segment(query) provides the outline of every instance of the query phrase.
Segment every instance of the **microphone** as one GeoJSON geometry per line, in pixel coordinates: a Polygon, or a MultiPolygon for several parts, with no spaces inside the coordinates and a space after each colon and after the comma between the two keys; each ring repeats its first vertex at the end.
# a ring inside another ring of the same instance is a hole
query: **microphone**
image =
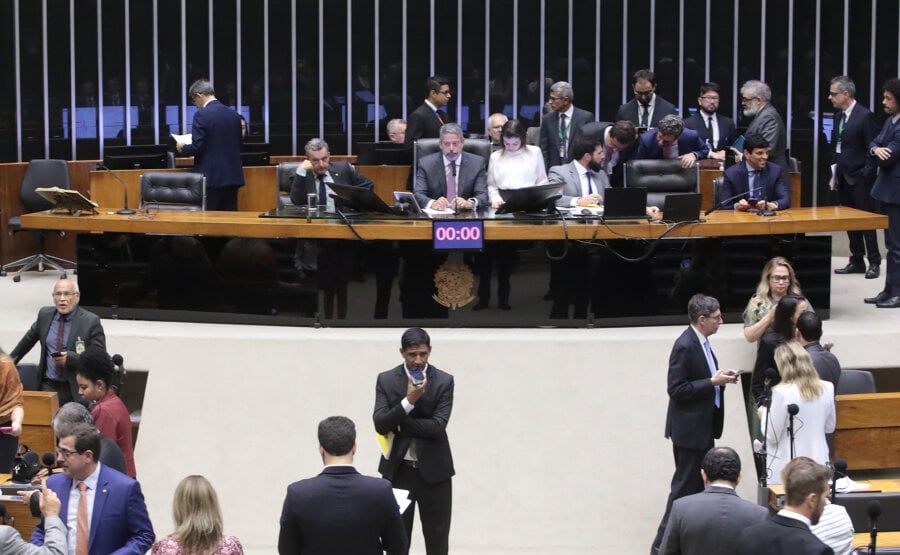
{"type": "Polygon", "coordinates": [[[832,484],[832,490],[831,499],[832,503],[834,502],[836,497],[837,491],[836,483],[840,475],[841,477],[846,476],[846,472],[848,467],[846,459],[840,458],[834,460],[833,464],[834,470],[832,484]]]}
{"type": "Polygon", "coordinates": [[[38,490],[31,494],[29,501],[29,507],[31,515],[35,518],[39,519],[43,517],[40,507],[40,502],[41,492],[38,490]]]}
{"type": "Polygon", "coordinates": [[[877,532],[877,520],[883,510],[880,503],[878,500],[873,500],[868,503],[867,512],[870,519],[870,537],[869,554],[876,554],[877,532]]]}
{"type": "Polygon", "coordinates": [[[773,368],[768,368],[765,372],[765,379],[764,383],[765,387],[769,387],[775,381],[779,379],[779,374],[777,370],[773,368]]]}
{"type": "Polygon", "coordinates": [[[788,413],[792,416],[796,416],[799,412],[799,408],[797,404],[789,404],[787,407],[788,413]]]}
{"type": "Polygon", "coordinates": [[[799,413],[799,409],[798,405],[792,403],[787,406],[787,410],[789,415],[789,424],[788,428],[790,440],[790,458],[793,459],[795,458],[795,440],[794,417],[799,413]]]}
{"type": "Polygon", "coordinates": [[[121,354],[114,354],[111,358],[111,362],[119,369],[120,373],[116,393],[119,394],[119,391],[124,387],[126,379],[127,373],[124,367],[124,360],[121,354]]]}
{"type": "Polygon", "coordinates": [[[41,458],[42,465],[47,468],[48,473],[48,477],[53,474],[53,471],[56,466],[56,457],[53,453],[45,452],[41,458]]]}
{"type": "Polygon", "coordinates": [[[111,175],[122,185],[124,194],[124,208],[115,213],[119,215],[133,215],[137,212],[128,208],[128,189],[126,184],[117,174],[102,163],[98,163],[97,168],[103,169],[111,175]]]}
{"type": "Polygon", "coordinates": [[[704,212],[704,216],[708,216],[713,212],[723,207],[727,204],[744,196],[749,194],[749,191],[745,191],[724,200],[704,212]]]}

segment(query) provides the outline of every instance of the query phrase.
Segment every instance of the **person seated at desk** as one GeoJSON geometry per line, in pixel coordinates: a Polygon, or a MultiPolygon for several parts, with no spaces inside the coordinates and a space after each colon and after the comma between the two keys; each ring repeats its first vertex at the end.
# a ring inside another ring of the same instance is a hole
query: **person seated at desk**
{"type": "Polygon", "coordinates": [[[439,144],[441,152],[424,156],[418,161],[414,192],[417,201],[421,207],[442,210],[449,208],[456,210],[473,210],[488,204],[485,161],[482,157],[463,151],[464,139],[462,128],[457,124],[449,123],[441,126],[439,144]]]}
{"type": "Polygon", "coordinates": [[[699,160],[707,158],[709,151],[709,147],[699,136],[695,130],[685,129],[683,120],[676,115],[670,114],[661,119],[657,128],[648,131],[641,135],[636,159],[679,159],[683,168],[690,168],[699,160]]]}
{"type": "Polygon", "coordinates": [[[327,185],[333,183],[351,185],[372,190],[374,186],[372,181],[367,177],[356,171],[352,165],[346,162],[330,162],[329,145],[321,138],[312,138],[305,146],[306,159],[298,167],[291,184],[290,197],[295,206],[308,206],[308,195],[316,195],[318,209],[330,212],[335,212],[335,203],[331,195],[335,192],[327,185]]]}
{"type": "Polygon", "coordinates": [[[791,202],[791,191],[784,179],[781,166],[768,163],[769,151],[769,142],[761,134],[747,134],[745,138],[743,155],[745,162],[736,164],[725,171],[720,197],[723,209],[732,209],[741,211],[758,210],[780,210],[790,208],[791,202]],[[735,202],[735,198],[742,195],[748,196],[735,202]],[[755,201],[752,205],[750,199],[755,201]]]}

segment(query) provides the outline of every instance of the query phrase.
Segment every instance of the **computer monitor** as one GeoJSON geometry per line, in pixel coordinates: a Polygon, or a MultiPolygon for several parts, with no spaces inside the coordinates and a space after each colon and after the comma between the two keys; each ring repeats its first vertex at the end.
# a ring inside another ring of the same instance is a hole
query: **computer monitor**
{"type": "Polygon", "coordinates": [[[563,184],[558,181],[545,184],[509,190],[500,190],[500,194],[505,203],[496,210],[497,214],[519,212],[539,212],[552,209],[556,200],[561,197],[561,189],[563,184]]]}
{"type": "Polygon", "coordinates": [[[269,154],[269,143],[243,143],[241,149],[241,156],[242,166],[266,166],[270,165],[269,154]]]}
{"type": "Polygon", "coordinates": [[[163,169],[168,167],[167,160],[167,147],[163,144],[148,145],[105,146],[103,161],[106,167],[113,170],[132,169],[163,169]]]}
{"type": "Polygon", "coordinates": [[[357,146],[357,165],[410,165],[409,152],[403,144],[397,144],[390,142],[360,142],[357,146]]]}

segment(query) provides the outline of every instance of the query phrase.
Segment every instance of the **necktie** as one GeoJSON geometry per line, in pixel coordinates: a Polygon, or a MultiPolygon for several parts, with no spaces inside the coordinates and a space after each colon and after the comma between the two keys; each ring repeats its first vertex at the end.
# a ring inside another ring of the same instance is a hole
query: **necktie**
{"type": "MultiPolygon", "coordinates": [[[[704,343],[704,349],[709,367],[711,376],[715,375],[716,369],[715,363],[711,352],[711,348],[708,339],[704,343]]],[[[717,408],[720,407],[721,400],[720,399],[720,386],[715,386],[715,405],[717,408]]]]}
{"type": "Polygon", "coordinates": [[[441,125],[444,125],[444,122],[440,114],[440,111],[436,110],[435,111],[435,115],[437,119],[441,125]]]}
{"type": "Polygon", "coordinates": [[[446,198],[451,202],[457,195],[456,172],[455,160],[450,162],[450,170],[447,177],[447,193],[446,198]]]}
{"type": "Polygon", "coordinates": [[[667,144],[664,148],[664,159],[671,159],[672,157],[672,146],[671,144],[667,144]]]}
{"type": "MultiPolygon", "coordinates": [[[[57,352],[61,352],[65,350],[65,324],[68,316],[64,314],[60,314],[59,316],[56,349],[57,352]]],[[[57,370],[63,370],[63,363],[55,362],[57,370]]]]}
{"type": "Polygon", "coordinates": [[[649,104],[640,104],[643,111],[641,117],[640,123],[640,127],[646,128],[649,127],[649,111],[650,107],[649,104]]]}
{"type": "Polygon", "coordinates": [[[760,170],[754,170],[751,172],[750,195],[750,199],[760,199],[763,197],[760,193],[759,181],[760,177],[760,170]]]}
{"type": "Polygon", "coordinates": [[[847,117],[846,112],[842,112],[838,127],[837,137],[836,142],[836,152],[841,154],[841,146],[842,136],[847,117]]]}
{"type": "Polygon", "coordinates": [[[76,548],[75,555],[88,555],[89,537],[88,521],[87,490],[87,486],[83,481],[78,484],[80,495],[78,504],[77,517],[76,548]]]}
{"type": "Polygon", "coordinates": [[[317,176],[318,184],[318,205],[323,206],[327,205],[327,195],[326,193],[324,175],[317,176]]]}
{"type": "Polygon", "coordinates": [[[707,125],[706,125],[708,133],[708,141],[711,148],[713,147],[714,139],[714,135],[712,123],[712,116],[707,116],[707,125]]]}
{"type": "Polygon", "coordinates": [[[560,114],[559,132],[560,140],[560,157],[564,162],[567,157],[567,136],[568,132],[567,127],[567,116],[564,114],[560,114]]]}
{"type": "Polygon", "coordinates": [[[591,171],[589,169],[585,174],[588,186],[588,195],[593,194],[592,179],[591,171]]]}

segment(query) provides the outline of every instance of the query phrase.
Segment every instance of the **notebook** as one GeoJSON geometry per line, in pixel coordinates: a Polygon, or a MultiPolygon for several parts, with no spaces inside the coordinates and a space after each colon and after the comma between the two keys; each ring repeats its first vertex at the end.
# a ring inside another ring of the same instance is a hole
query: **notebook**
{"type": "Polygon", "coordinates": [[[679,193],[679,194],[667,194],[664,201],[662,220],[668,222],[679,223],[677,222],[698,221],[701,209],[702,197],[702,193],[679,193]]]}
{"type": "Polygon", "coordinates": [[[647,189],[642,187],[625,187],[623,188],[610,188],[605,190],[604,195],[604,205],[603,220],[649,219],[646,213],[647,189]]]}

